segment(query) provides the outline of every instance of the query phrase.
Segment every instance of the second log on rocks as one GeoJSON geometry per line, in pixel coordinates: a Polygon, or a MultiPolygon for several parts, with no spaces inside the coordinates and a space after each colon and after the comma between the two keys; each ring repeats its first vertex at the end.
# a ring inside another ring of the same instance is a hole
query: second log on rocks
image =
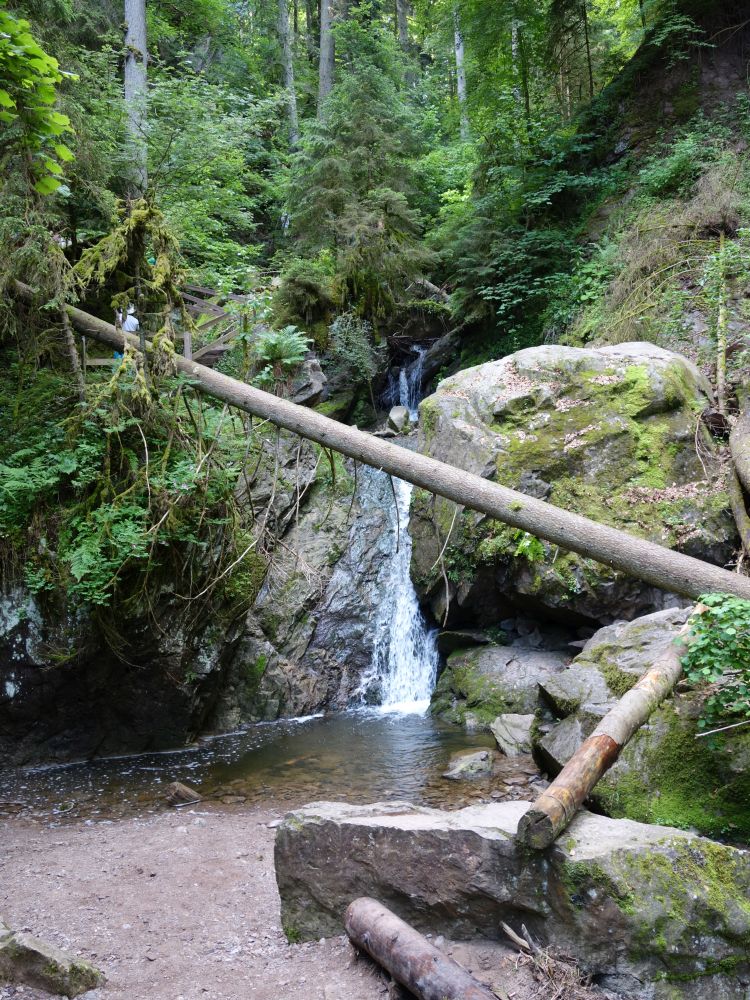
{"type": "Polygon", "coordinates": [[[487,987],[476,981],[468,972],[437,949],[421,934],[374,899],[362,897],[350,903],[345,916],[345,929],[353,945],[366,952],[396,980],[420,1000],[496,1000],[495,994],[487,987]]]}

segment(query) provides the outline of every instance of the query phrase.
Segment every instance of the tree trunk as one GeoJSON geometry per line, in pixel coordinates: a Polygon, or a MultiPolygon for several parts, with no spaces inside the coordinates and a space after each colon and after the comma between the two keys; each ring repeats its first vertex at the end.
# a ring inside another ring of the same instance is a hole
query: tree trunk
{"type": "Polygon", "coordinates": [[[750,400],[741,401],[743,407],[737,420],[731,432],[729,441],[732,460],[738,476],[745,490],[750,494],[750,400]]]}
{"type": "Polygon", "coordinates": [[[128,179],[129,194],[132,200],[142,196],[146,189],[148,180],[146,128],[147,122],[146,104],[147,98],[147,46],[145,0],[124,0],[124,14],[126,24],[124,78],[124,97],[128,121],[130,168],[128,179]]]}
{"type": "Polygon", "coordinates": [[[309,61],[314,64],[316,52],[316,40],[318,33],[317,8],[317,3],[313,0],[305,0],[305,45],[309,61]]]}
{"type": "Polygon", "coordinates": [[[594,84],[592,62],[590,45],[589,26],[589,21],[587,7],[587,0],[583,0],[582,5],[582,10],[584,33],[587,62],[590,98],[593,99],[594,95],[594,84]]]}
{"type": "Polygon", "coordinates": [[[456,75],[460,122],[460,133],[462,141],[468,141],[470,137],[470,128],[468,115],[464,52],[464,44],[459,15],[458,8],[454,6],[453,10],[454,32],[454,45],[456,68],[456,75]]]}
{"type": "Polygon", "coordinates": [[[642,27],[645,31],[646,26],[646,22],[644,5],[643,0],[639,0],[639,7],[642,27]]]}
{"type": "Polygon", "coordinates": [[[294,148],[298,145],[299,131],[292,50],[287,0],[278,0],[278,29],[282,55],[282,63],[285,89],[287,97],[290,145],[294,148]]]}
{"type": "Polygon", "coordinates": [[[719,284],[718,293],[718,307],[716,337],[716,368],[717,408],[719,413],[726,416],[727,409],[726,386],[726,361],[728,320],[727,311],[726,252],[725,234],[723,230],[720,234],[718,268],[719,272],[718,279],[719,284]]]}
{"type": "Polygon", "coordinates": [[[670,645],[651,668],[602,720],[591,735],[573,755],[554,781],[538,798],[520,820],[517,835],[518,842],[540,850],[548,847],[569,824],[600,778],[617,759],[622,749],[665,697],[671,692],[683,672],[681,661],[686,651],[685,638],[689,629],[689,623],[680,630],[680,645],[670,645]]]}
{"type": "MultiPolygon", "coordinates": [[[[724,592],[750,600],[750,579],[541,501],[432,458],[408,450],[253,387],[214,370],[175,355],[174,362],[177,371],[187,374],[204,393],[334,450],[495,519],[620,570],[670,592],[692,598],[711,592],[724,592]]],[[[118,332],[115,327],[74,307],[67,306],[72,323],[80,331],[121,351],[125,340],[137,349],[137,338],[118,332]]],[[[34,303],[32,288],[17,281],[15,287],[23,298],[34,303]]]]}
{"type": "Polygon", "coordinates": [[[366,952],[394,978],[420,1000],[496,1000],[495,994],[487,987],[479,983],[464,969],[437,949],[421,934],[374,899],[363,897],[353,901],[348,907],[345,917],[345,929],[353,944],[366,952]]]}
{"type": "Polygon", "coordinates": [[[324,104],[333,87],[335,60],[335,44],[332,29],[334,14],[334,0],[322,0],[320,8],[320,36],[319,59],[319,81],[317,110],[318,118],[322,117],[324,104]]]}
{"type": "Polygon", "coordinates": [[[520,81],[519,34],[518,21],[513,19],[511,26],[511,49],[513,76],[514,80],[512,90],[515,104],[520,111],[522,100],[520,81]]]}
{"type": "Polygon", "coordinates": [[[405,52],[409,52],[409,31],[408,26],[409,4],[408,0],[395,0],[395,7],[397,26],[397,36],[401,49],[405,52]]]}

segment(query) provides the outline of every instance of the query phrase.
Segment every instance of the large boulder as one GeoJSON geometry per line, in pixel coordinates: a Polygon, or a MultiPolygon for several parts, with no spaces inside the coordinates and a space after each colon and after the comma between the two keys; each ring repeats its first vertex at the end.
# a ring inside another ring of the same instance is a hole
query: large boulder
{"type": "Polygon", "coordinates": [[[546,853],[529,854],[514,843],[517,824],[529,803],[513,802],[475,806],[451,813],[399,803],[358,806],[322,801],[289,814],[277,832],[275,855],[283,925],[289,935],[308,940],[341,933],[344,912],[351,899],[365,895],[377,898],[419,929],[463,939],[499,937],[502,920],[518,929],[523,922],[538,941],[573,956],[593,978],[629,1000],[745,1000],[750,966],[750,855],[680,831],[581,812],[557,844],[546,853]]]}
{"type": "Polygon", "coordinates": [[[0,920],[0,983],[22,984],[40,989],[57,996],[61,995],[72,998],[105,984],[105,976],[91,964],[65,952],[24,932],[14,932],[0,920]]]}
{"type": "MultiPolygon", "coordinates": [[[[610,815],[694,829],[704,834],[721,835],[750,843],[750,731],[740,728],[697,740],[700,694],[681,683],[676,693],[660,706],[634,736],[617,761],[594,788],[593,800],[610,815]]],[[[595,633],[570,667],[540,682],[542,701],[552,714],[553,720],[541,718],[533,730],[535,754],[542,768],[554,774],[560,770],[614,704],[632,686],[674,640],[686,617],[686,611],[671,609],[629,622],[618,622],[595,633]]]]}
{"type": "Polygon", "coordinates": [[[432,697],[431,711],[449,721],[472,728],[489,730],[496,717],[506,713],[534,713],[539,701],[539,685],[565,669],[571,658],[569,653],[514,646],[485,645],[457,651],[449,656],[432,697]]]}
{"type": "MultiPolygon", "coordinates": [[[[697,368],[681,356],[648,343],[631,343],[597,349],[545,346],[527,349],[447,378],[420,406],[420,451],[535,497],[709,561],[724,565],[731,557],[736,537],[721,478],[714,478],[713,445],[697,423],[711,389],[697,368]],[[696,451],[696,432],[701,436],[711,484],[696,451]]],[[[520,609],[567,621],[607,623],[672,606],[677,600],[649,585],[467,510],[454,523],[454,504],[417,493],[413,505],[413,574],[422,595],[431,601],[436,617],[442,618],[447,605],[451,627],[492,624],[520,609]],[[451,584],[447,594],[439,555],[452,525],[450,540],[441,560],[451,584]]]]}

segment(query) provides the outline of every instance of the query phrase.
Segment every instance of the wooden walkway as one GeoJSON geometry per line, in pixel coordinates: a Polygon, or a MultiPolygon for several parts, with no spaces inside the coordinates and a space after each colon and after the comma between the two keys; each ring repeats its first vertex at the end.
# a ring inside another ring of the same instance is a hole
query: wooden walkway
{"type": "MultiPolygon", "coordinates": [[[[196,327],[176,333],[176,340],[182,341],[183,347],[182,353],[185,359],[198,361],[206,367],[213,368],[232,347],[233,342],[241,327],[240,317],[219,305],[215,300],[243,303],[247,301],[247,296],[226,293],[204,286],[186,285],[180,290],[186,310],[196,319],[196,327]],[[213,339],[194,350],[194,340],[203,341],[205,333],[212,332],[213,339]]],[[[87,358],[85,351],[85,337],[83,359],[85,367],[103,367],[112,365],[112,358],[87,358]]]]}

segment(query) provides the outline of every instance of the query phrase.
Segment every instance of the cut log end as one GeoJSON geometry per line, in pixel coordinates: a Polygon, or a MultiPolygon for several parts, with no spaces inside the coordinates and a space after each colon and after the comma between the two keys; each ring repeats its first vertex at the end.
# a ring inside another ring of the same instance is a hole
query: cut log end
{"type": "Polygon", "coordinates": [[[554,842],[556,835],[556,830],[548,814],[541,810],[536,809],[532,806],[520,819],[517,832],[517,840],[519,844],[538,850],[542,850],[548,847],[554,842]]]}

